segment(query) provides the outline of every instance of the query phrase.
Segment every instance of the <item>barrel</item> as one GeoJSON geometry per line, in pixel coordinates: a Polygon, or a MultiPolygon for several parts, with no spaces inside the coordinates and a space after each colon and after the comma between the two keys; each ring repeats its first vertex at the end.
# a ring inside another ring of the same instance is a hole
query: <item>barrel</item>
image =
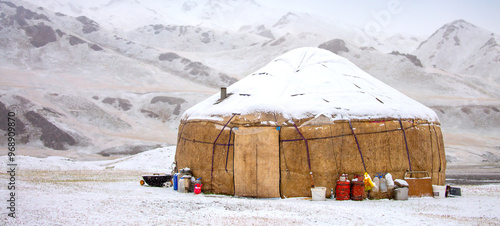
{"type": "Polygon", "coordinates": [[[350,182],[344,181],[337,181],[336,184],[336,200],[349,200],[350,198],[350,186],[351,186],[350,182]]]}
{"type": "Polygon", "coordinates": [[[365,185],[363,181],[353,181],[351,185],[351,199],[357,201],[362,201],[365,197],[365,185]]]}

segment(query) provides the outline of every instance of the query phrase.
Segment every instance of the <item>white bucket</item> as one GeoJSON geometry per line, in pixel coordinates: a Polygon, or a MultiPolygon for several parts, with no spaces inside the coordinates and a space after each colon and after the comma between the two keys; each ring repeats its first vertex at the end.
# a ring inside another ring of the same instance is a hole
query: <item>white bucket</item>
{"type": "Polygon", "coordinates": [[[445,198],[446,186],[444,186],[432,185],[433,193],[433,197],[436,198],[445,198]]]}
{"type": "Polygon", "coordinates": [[[316,188],[311,188],[312,197],[312,201],[325,201],[326,199],[326,187],[314,187],[316,188]]]}

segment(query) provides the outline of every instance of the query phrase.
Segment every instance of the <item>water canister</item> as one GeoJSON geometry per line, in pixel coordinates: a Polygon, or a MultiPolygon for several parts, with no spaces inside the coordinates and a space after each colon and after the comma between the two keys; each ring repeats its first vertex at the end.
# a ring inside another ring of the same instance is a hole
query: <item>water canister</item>
{"type": "Polygon", "coordinates": [[[184,182],[184,176],[182,177],[178,180],[178,192],[182,193],[186,193],[184,182]]]}
{"type": "Polygon", "coordinates": [[[194,193],[196,194],[200,194],[201,192],[202,184],[195,184],[194,187],[194,193]]]}
{"type": "MultiPolygon", "coordinates": [[[[179,184],[181,180],[181,179],[185,174],[181,171],[179,171],[177,178],[177,183],[179,184]]],[[[178,190],[180,187],[181,186],[178,186],[178,190]]]]}
{"type": "Polygon", "coordinates": [[[179,173],[175,173],[173,177],[173,190],[178,190],[178,177],[179,173]]]}
{"type": "Polygon", "coordinates": [[[182,177],[182,179],[184,182],[184,184],[183,184],[185,188],[184,188],[186,193],[190,192],[191,182],[191,178],[193,178],[189,175],[186,175],[182,177]]]}
{"type": "Polygon", "coordinates": [[[344,181],[337,181],[336,188],[336,200],[349,200],[350,198],[350,182],[344,181]]]}
{"type": "Polygon", "coordinates": [[[201,176],[199,179],[198,177],[194,183],[194,193],[196,194],[200,194],[201,192],[202,185],[201,178],[202,180],[201,176]]]}
{"type": "Polygon", "coordinates": [[[362,201],[365,197],[365,185],[363,181],[355,181],[351,182],[351,199],[357,201],[362,201]]]}
{"type": "Polygon", "coordinates": [[[381,175],[379,179],[380,181],[380,189],[379,187],[380,192],[387,192],[387,186],[386,179],[381,175]]]}
{"type": "Polygon", "coordinates": [[[376,175],[373,180],[374,185],[375,185],[371,190],[371,192],[376,193],[378,193],[379,192],[380,182],[378,175],[376,175]]]}
{"type": "Polygon", "coordinates": [[[190,168],[182,168],[184,169],[180,169],[178,175],[177,180],[178,180],[177,184],[178,182],[178,186],[177,188],[178,190],[182,188],[181,187],[180,184],[182,180],[180,179],[186,175],[191,175],[190,168]]]}
{"type": "Polygon", "coordinates": [[[388,190],[391,191],[393,190],[394,186],[394,181],[391,174],[389,173],[388,172],[385,176],[387,187],[388,190]]]}

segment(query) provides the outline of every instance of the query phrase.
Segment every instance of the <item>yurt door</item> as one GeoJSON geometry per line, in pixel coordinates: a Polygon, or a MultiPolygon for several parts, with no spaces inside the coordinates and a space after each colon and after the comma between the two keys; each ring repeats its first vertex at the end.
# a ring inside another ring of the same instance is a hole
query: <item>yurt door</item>
{"type": "Polygon", "coordinates": [[[279,132],[273,127],[245,128],[240,128],[235,131],[234,168],[235,195],[238,196],[267,198],[280,197],[279,188],[279,132]]]}

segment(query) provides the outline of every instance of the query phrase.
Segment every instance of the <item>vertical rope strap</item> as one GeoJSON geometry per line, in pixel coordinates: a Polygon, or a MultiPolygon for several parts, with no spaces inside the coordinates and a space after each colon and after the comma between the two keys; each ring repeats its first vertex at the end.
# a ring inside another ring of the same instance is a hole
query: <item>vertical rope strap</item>
{"type": "Polygon", "coordinates": [[[400,118],[399,120],[400,126],[403,133],[407,154],[409,166],[409,170],[412,171],[410,156],[409,152],[408,143],[407,145],[407,140],[404,128],[402,124],[402,122],[400,118]]]}
{"type": "Polygon", "coordinates": [[[181,138],[182,138],[183,130],[186,124],[187,124],[187,119],[182,125],[182,126],[179,136],[178,134],[177,144],[178,146],[181,138]]]}
{"type": "MultiPolygon", "coordinates": [[[[439,159],[439,166],[438,181],[439,179],[438,183],[442,182],[441,181],[441,173],[443,168],[442,159],[440,148],[440,144],[438,135],[434,124],[433,127],[436,138],[437,147],[439,159]]],[[[444,178],[443,181],[444,183],[444,178]]],[[[446,160],[445,161],[446,163],[446,160]]]]}
{"type": "Polygon", "coordinates": [[[179,134],[178,135],[176,151],[176,153],[174,157],[174,162],[175,166],[172,170],[172,175],[177,172],[178,172],[177,161],[176,157],[177,155],[177,149],[178,151],[177,147],[179,146],[181,138],[182,138],[183,130],[185,126],[187,123],[187,118],[186,120],[182,125],[182,127],[179,134]]]}
{"type": "Polygon", "coordinates": [[[310,173],[311,185],[312,188],[314,188],[314,183],[313,176],[311,168],[310,157],[308,145],[308,141],[307,140],[302,134],[299,130],[295,123],[293,124],[295,128],[298,133],[302,138],[305,142],[307,154],[308,164],[309,169],[310,173]]]}
{"type": "Polygon", "coordinates": [[[215,140],[213,144],[212,162],[211,167],[211,186],[212,188],[213,176],[214,163],[214,159],[215,153],[216,143],[222,133],[226,127],[236,114],[233,114],[231,117],[223,127],[218,135],[215,140]]]}
{"type": "Polygon", "coordinates": [[[228,143],[227,148],[228,146],[227,150],[226,161],[225,167],[225,171],[228,172],[227,168],[228,160],[229,153],[230,149],[230,145],[232,132],[232,127],[230,130],[228,143]]]}
{"type": "Polygon", "coordinates": [[[359,153],[362,161],[365,172],[367,172],[364,160],[360,147],[356,134],[354,133],[354,129],[352,125],[350,118],[349,120],[349,125],[356,142],[359,153]]]}
{"type": "Polygon", "coordinates": [[[440,161],[439,172],[441,172],[442,168],[442,164],[441,159],[442,161],[440,147],[439,138],[436,130],[435,125],[432,126],[435,128],[433,128],[436,138],[437,147],[439,159],[440,161]]]}

